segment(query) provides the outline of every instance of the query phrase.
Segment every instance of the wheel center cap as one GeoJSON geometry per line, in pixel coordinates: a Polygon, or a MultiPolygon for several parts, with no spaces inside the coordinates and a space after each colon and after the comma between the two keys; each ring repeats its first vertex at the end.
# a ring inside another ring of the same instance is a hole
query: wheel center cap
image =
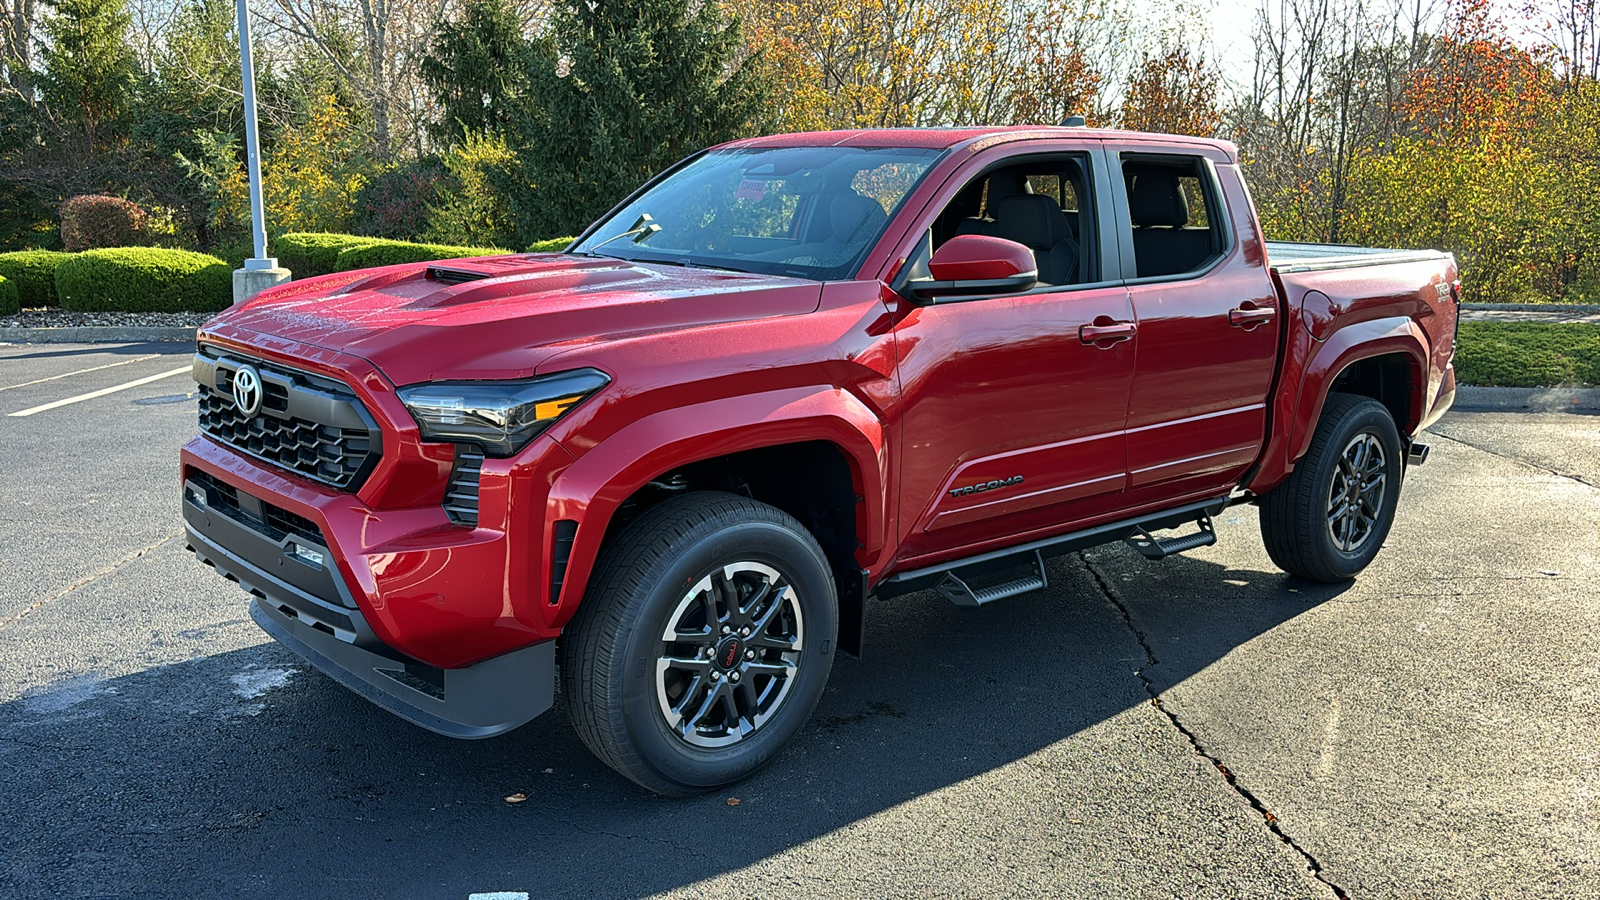
{"type": "Polygon", "coordinates": [[[740,637],[729,637],[720,642],[717,646],[714,661],[719,669],[726,671],[736,668],[744,653],[744,643],[740,637]]]}

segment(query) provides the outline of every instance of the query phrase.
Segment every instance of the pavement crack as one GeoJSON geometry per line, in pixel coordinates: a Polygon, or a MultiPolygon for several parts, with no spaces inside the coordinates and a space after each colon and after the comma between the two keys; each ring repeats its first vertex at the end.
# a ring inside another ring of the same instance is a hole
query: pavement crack
{"type": "Polygon", "coordinates": [[[1467,447],[1474,449],[1505,460],[1521,464],[1564,479],[1570,480],[1588,487],[1600,489],[1600,484],[1593,482],[1582,476],[1569,474],[1528,460],[1520,457],[1501,452],[1437,431],[1429,431],[1430,435],[1467,447]]]}
{"type": "Polygon", "coordinates": [[[131,552],[114,562],[94,572],[80,578],[58,591],[34,602],[13,615],[0,619],[0,629],[8,626],[30,615],[48,604],[60,599],[89,584],[112,573],[124,565],[144,556],[181,535],[181,529],[164,536],[152,544],[131,552]]]}
{"type": "MultiPolygon", "coordinates": [[[[1268,830],[1281,842],[1302,858],[1314,878],[1328,887],[1338,900],[1349,900],[1349,895],[1344,889],[1327,877],[1319,860],[1282,829],[1278,819],[1258,796],[1243,785],[1221,759],[1211,753],[1192,730],[1184,724],[1177,714],[1165,707],[1157,689],[1144,666],[1134,670],[1150,700],[1151,704],[1190,745],[1193,751],[1211,764],[1222,776],[1228,787],[1260,814],[1268,830]]],[[[1132,620],[1129,610],[1105,576],[1092,565],[1087,555],[1079,552],[1078,557],[1104,597],[1118,613],[1124,625],[1135,638],[1143,651],[1149,667],[1159,663],[1147,636],[1132,620]]]]}

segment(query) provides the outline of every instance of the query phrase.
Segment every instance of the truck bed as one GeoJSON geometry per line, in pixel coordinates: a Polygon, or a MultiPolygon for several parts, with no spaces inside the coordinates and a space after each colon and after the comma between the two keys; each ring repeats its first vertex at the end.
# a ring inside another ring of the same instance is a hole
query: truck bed
{"type": "Polygon", "coordinates": [[[1274,241],[1266,241],[1265,245],[1270,268],[1278,273],[1293,273],[1438,260],[1446,258],[1447,254],[1436,250],[1407,250],[1361,247],[1353,245],[1274,241]]]}

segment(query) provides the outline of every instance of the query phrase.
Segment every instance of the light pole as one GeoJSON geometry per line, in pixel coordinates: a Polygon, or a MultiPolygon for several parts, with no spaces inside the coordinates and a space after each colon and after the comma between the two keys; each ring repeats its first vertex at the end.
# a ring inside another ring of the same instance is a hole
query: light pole
{"type": "Polygon", "coordinates": [[[248,182],[251,210],[254,256],[244,261],[243,268],[234,271],[234,303],[241,303],[263,290],[288,280],[292,274],[286,269],[279,267],[276,259],[267,256],[264,204],[261,182],[260,153],[248,0],[236,0],[238,35],[240,50],[246,137],[248,182]]]}

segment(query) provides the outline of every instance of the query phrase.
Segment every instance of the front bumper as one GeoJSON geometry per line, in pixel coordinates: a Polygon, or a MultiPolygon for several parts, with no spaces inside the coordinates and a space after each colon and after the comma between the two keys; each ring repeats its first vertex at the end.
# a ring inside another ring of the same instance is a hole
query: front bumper
{"type": "Polygon", "coordinates": [[[253,595],[251,615],[267,633],[346,686],[400,717],[436,732],[457,738],[484,738],[507,732],[551,708],[554,695],[554,641],[544,641],[463,667],[446,669],[421,663],[385,643],[369,625],[315,522],[297,516],[286,520],[283,510],[236,487],[221,487],[214,477],[186,477],[182,508],[189,545],[198,558],[253,595]],[[231,490],[231,503],[217,491],[231,490]]]}

